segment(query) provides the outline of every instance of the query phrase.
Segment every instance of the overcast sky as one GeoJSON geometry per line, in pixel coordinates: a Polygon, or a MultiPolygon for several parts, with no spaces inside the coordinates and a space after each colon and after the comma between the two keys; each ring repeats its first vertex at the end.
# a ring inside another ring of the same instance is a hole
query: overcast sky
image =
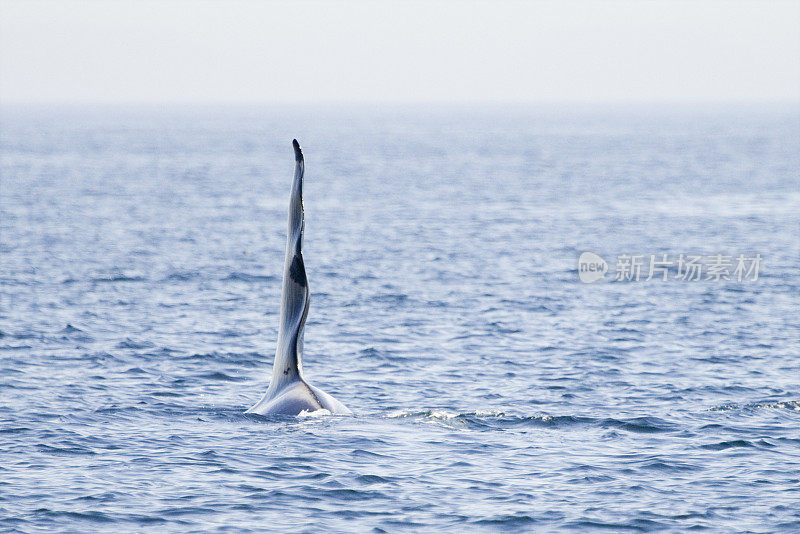
{"type": "Polygon", "coordinates": [[[0,0],[0,102],[175,102],[198,103],[369,102],[716,101],[800,101],[800,1],[775,1],[495,2],[173,2],[29,1],[0,0]]]}

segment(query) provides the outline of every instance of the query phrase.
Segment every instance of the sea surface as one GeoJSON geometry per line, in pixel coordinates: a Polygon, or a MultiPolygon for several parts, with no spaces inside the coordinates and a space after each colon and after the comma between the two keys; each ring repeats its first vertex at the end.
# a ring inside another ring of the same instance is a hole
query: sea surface
{"type": "Polygon", "coordinates": [[[559,106],[518,107],[5,107],[0,121],[0,532],[409,532],[632,531],[799,532],[800,518],[800,109],[780,106],[559,106]],[[306,378],[353,409],[354,416],[263,417],[244,413],[267,389],[276,338],[294,136],[303,144],[306,158],[304,254],[311,292],[304,361],[306,378]],[[677,265],[646,281],[650,254],[676,261],[683,255],[761,257],[757,279],[684,280],[677,265]],[[609,263],[607,276],[592,285],[578,280],[578,256],[589,250],[609,263]],[[643,256],[641,279],[615,280],[620,254],[643,256]]]}

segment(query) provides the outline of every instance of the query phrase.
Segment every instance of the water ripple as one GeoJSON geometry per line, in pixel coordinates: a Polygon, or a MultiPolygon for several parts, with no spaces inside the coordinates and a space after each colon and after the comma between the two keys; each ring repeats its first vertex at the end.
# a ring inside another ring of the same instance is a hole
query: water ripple
{"type": "Polygon", "coordinates": [[[800,126],[796,111],[627,110],[459,110],[229,109],[0,109],[0,211],[0,530],[27,532],[231,531],[376,532],[665,531],[796,532],[800,470],[800,367],[797,312],[800,203],[797,184],[800,126]],[[308,158],[304,250],[311,294],[303,367],[311,382],[345,402],[356,415],[336,418],[317,412],[295,417],[244,414],[266,389],[278,327],[291,149],[286,141],[301,131],[308,158]],[[754,283],[663,281],[581,284],[576,273],[577,256],[586,249],[601,255],[613,272],[618,254],[762,254],[765,272],[754,283]]]}

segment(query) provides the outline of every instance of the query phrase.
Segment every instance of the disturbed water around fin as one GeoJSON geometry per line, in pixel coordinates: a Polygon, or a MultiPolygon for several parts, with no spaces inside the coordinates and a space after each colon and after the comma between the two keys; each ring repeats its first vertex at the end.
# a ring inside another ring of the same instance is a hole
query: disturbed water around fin
{"type": "Polygon", "coordinates": [[[797,259],[800,255],[800,123],[797,110],[755,108],[720,110],[684,109],[385,109],[361,113],[354,109],[6,109],[2,112],[0,216],[0,529],[98,531],[356,531],[685,530],[795,532],[800,528],[800,384],[797,259]],[[266,389],[276,336],[293,136],[306,148],[306,265],[312,296],[305,343],[306,378],[352,408],[355,417],[262,417],[243,413],[266,389]],[[764,263],[757,282],[662,281],[579,283],[575,264],[582,251],[596,252],[612,265],[617,254],[762,254],[764,263]]]}

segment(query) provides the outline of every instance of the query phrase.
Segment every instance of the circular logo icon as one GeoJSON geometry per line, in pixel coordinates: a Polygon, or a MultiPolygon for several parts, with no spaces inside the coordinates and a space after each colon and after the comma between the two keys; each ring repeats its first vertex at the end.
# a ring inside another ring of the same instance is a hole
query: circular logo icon
{"type": "Polygon", "coordinates": [[[578,259],[578,273],[580,281],[584,283],[593,283],[603,278],[608,270],[608,264],[597,254],[590,252],[583,252],[578,259]]]}

